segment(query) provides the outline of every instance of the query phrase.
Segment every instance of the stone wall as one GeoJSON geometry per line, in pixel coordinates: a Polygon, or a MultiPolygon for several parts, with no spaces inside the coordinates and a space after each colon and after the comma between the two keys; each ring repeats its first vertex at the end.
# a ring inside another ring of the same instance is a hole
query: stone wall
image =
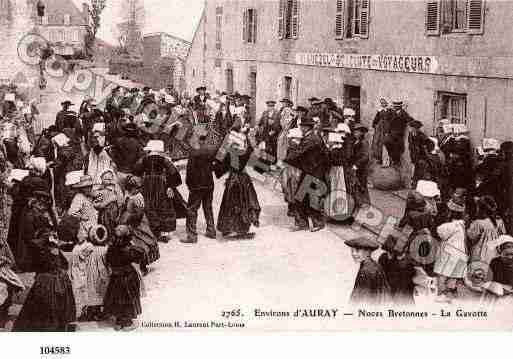
{"type": "Polygon", "coordinates": [[[0,83],[8,83],[16,79],[18,83],[26,80],[33,83],[37,78],[38,73],[37,68],[23,63],[18,56],[18,45],[22,38],[34,28],[35,23],[32,14],[32,0],[1,0],[9,7],[0,9],[0,83]]]}

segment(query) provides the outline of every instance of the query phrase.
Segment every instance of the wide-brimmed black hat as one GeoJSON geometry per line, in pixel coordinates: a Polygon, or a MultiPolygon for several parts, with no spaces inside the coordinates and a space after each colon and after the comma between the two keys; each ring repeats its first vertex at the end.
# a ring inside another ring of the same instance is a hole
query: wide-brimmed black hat
{"type": "Polygon", "coordinates": [[[196,92],[203,91],[201,90],[206,91],[206,87],[205,86],[201,86],[196,88],[196,92]]]}
{"type": "Polygon", "coordinates": [[[71,102],[72,101],[67,100],[63,102],[61,102],[61,106],[72,106],[75,104],[71,102]]]}
{"type": "Polygon", "coordinates": [[[315,121],[311,117],[301,118],[298,124],[298,126],[313,126],[315,125],[315,121]]]}
{"type": "Polygon", "coordinates": [[[375,250],[379,248],[379,243],[371,239],[361,236],[363,237],[359,237],[352,239],[346,240],[344,243],[348,246],[353,248],[360,249],[375,250]]]}
{"type": "Polygon", "coordinates": [[[143,86],[143,91],[149,91],[152,89],[150,87],[146,86],[144,88],[143,86]]]}
{"type": "Polygon", "coordinates": [[[137,131],[137,125],[135,123],[131,122],[127,123],[121,128],[126,132],[129,133],[133,133],[137,131]]]}
{"type": "Polygon", "coordinates": [[[312,97],[307,100],[310,102],[316,102],[320,101],[320,99],[316,97],[312,97]]]}
{"type": "Polygon", "coordinates": [[[353,132],[358,131],[364,131],[362,132],[366,133],[368,132],[368,128],[365,125],[361,124],[356,124],[353,129],[353,132]]]}
{"type": "Polygon", "coordinates": [[[276,103],[276,101],[274,100],[269,100],[265,102],[267,105],[272,105],[270,104],[275,105],[276,103]]]}
{"type": "Polygon", "coordinates": [[[292,101],[291,100],[287,98],[283,98],[280,102],[285,103],[292,103],[292,101]]]}
{"type": "Polygon", "coordinates": [[[422,127],[423,126],[422,122],[421,122],[417,120],[413,120],[408,123],[408,124],[410,127],[418,129],[422,127]]]}
{"type": "Polygon", "coordinates": [[[297,106],[295,110],[297,111],[295,112],[299,112],[308,113],[308,109],[306,107],[302,106],[297,106]]]}

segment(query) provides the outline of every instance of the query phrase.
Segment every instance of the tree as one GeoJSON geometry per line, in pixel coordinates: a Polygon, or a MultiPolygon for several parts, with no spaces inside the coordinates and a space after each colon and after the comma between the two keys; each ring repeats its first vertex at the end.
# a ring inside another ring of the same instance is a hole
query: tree
{"type": "Polygon", "coordinates": [[[92,0],[89,9],[89,15],[90,21],[87,27],[87,32],[85,38],[85,47],[87,55],[92,57],[93,47],[96,39],[97,33],[101,25],[101,15],[104,10],[106,6],[107,0],[92,0]]]}

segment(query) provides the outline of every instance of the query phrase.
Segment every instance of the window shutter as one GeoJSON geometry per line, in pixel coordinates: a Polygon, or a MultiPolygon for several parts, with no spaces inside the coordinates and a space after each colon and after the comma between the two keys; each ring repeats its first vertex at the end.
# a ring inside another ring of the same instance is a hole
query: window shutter
{"type": "Polygon", "coordinates": [[[248,35],[248,16],[249,12],[247,9],[243,11],[243,42],[249,42],[248,35]]]}
{"type": "Polygon", "coordinates": [[[484,0],[467,0],[467,33],[472,34],[483,34],[484,26],[483,27],[484,19],[484,0]]]}
{"type": "Polygon", "coordinates": [[[426,35],[431,36],[440,34],[440,1],[428,1],[426,5],[426,35]]]}
{"type": "Polygon", "coordinates": [[[299,25],[299,0],[293,0],[292,8],[291,35],[292,38],[297,39],[298,35],[299,25]]]}
{"type": "Polygon", "coordinates": [[[257,11],[255,8],[253,11],[253,38],[251,39],[252,43],[256,43],[257,35],[257,11]]]}
{"type": "Polygon", "coordinates": [[[336,7],[335,28],[335,33],[336,39],[341,39],[343,38],[345,21],[345,4],[344,0],[337,0],[336,3],[336,7]]]}
{"type": "Polygon", "coordinates": [[[360,17],[360,38],[368,38],[369,28],[369,12],[370,6],[369,1],[371,0],[361,0],[360,17]]]}
{"type": "Polygon", "coordinates": [[[286,4],[286,0],[280,0],[279,5],[278,25],[278,35],[279,39],[283,39],[284,38],[285,28],[285,17],[286,7],[285,9],[286,4]]]}

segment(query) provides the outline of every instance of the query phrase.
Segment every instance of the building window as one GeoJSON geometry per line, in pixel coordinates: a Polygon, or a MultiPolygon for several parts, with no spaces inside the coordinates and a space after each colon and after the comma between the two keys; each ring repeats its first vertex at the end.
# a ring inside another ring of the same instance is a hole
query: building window
{"type": "Polygon", "coordinates": [[[278,21],[279,22],[278,29],[280,39],[295,39],[298,37],[299,21],[299,0],[280,0],[279,6],[279,10],[278,21]]]}
{"type": "Polygon", "coordinates": [[[335,0],[335,34],[337,39],[352,38],[368,38],[369,28],[369,20],[370,0],[335,0]]]}
{"type": "Polygon", "coordinates": [[[466,124],[467,120],[467,98],[466,94],[460,94],[445,92],[438,92],[438,112],[439,118],[444,118],[449,119],[451,123],[455,123],[466,124]]]}
{"type": "Polygon", "coordinates": [[[222,24],[223,8],[221,7],[216,7],[216,49],[220,50],[222,48],[221,44],[222,36],[222,24]]]}
{"type": "Polygon", "coordinates": [[[284,78],[284,97],[288,99],[291,99],[292,97],[292,77],[286,76],[284,78]]]}
{"type": "Polygon", "coordinates": [[[192,69],[192,76],[195,77],[196,76],[196,72],[195,69],[192,69]]]}
{"type": "Polygon", "coordinates": [[[230,68],[225,70],[226,82],[226,92],[230,94],[233,93],[234,85],[233,69],[230,68]]]}
{"type": "Polygon", "coordinates": [[[64,16],[63,22],[64,20],[64,25],[69,26],[71,23],[71,15],[69,14],[64,14],[64,15],[63,18],[64,16]]]}
{"type": "Polygon", "coordinates": [[[484,0],[437,0],[433,1],[428,1],[426,5],[426,35],[433,35],[448,34],[456,32],[463,32],[469,34],[482,34],[484,30],[484,0]]]}
{"type": "Polygon", "coordinates": [[[257,25],[257,18],[256,9],[246,9],[243,14],[243,41],[246,43],[256,43],[257,25]]]}
{"type": "Polygon", "coordinates": [[[215,60],[214,67],[216,68],[220,68],[221,66],[221,59],[217,58],[215,60]]]}

